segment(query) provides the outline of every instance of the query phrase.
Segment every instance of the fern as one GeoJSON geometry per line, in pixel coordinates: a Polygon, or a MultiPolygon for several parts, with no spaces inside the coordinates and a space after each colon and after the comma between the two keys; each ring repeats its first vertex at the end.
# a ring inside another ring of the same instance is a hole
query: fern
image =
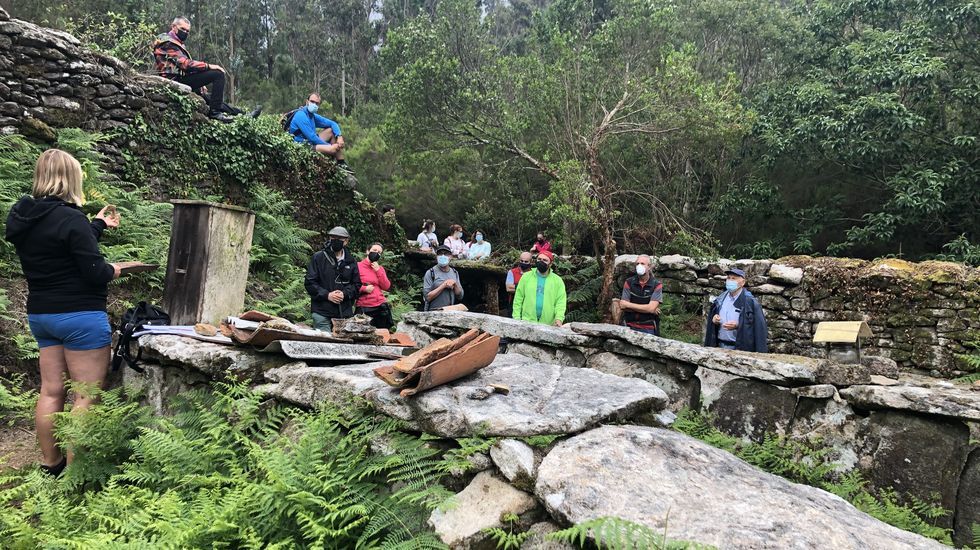
{"type": "Polygon", "coordinates": [[[587,541],[593,541],[598,548],[613,550],[635,550],[644,549],[657,550],[699,548],[710,548],[696,543],[681,541],[667,541],[665,536],[643,525],[617,517],[601,517],[574,525],[566,529],[549,534],[546,538],[575,545],[581,548],[586,546],[587,541]]]}
{"type": "Polygon", "coordinates": [[[31,333],[17,333],[11,338],[16,348],[17,358],[25,361],[38,359],[40,353],[38,344],[31,333]]]}
{"type": "Polygon", "coordinates": [[[971,348],[974,352],[967,354],[957,354],[955,356],[960,362],[967,374],[956,379],[957,382],[962,382],[971,384],[980,381],[980,337],[966,344],[966,347],[971,348]]]}
{"type": "Polygon", "coordinates": [[[11,426],[19,422],[26,422],[32,419],[38,396],[37,392],[26,388],[24,374],[15,374],[5,379],[0,378],[0,424],[11,426]]]}
{"type": "Polygon", "coordinates": [[[426,440],[403,433],[401,422],[374,413],[359,401],[344,407],[330,406],[311,412],[281,407],[238,383],[216,384],[213,392],[187,391],[172,401],[174,416],[157,420],[120,390],[99,393],[102,402],[83,414],[59,414],[57,436],[76,452],[76,459],[59,481],[29,470],[0,477],[0,547],[156,547],[163,541],[172,548],[223,547],[258,548],[378,548],[433,549],[446,547],[424,528],[429,512],[450,495],[439,483],[446,466],[426,440]],[[371,441],[384,437],[394,452],[378,456],[370,451],[371,441]]]}

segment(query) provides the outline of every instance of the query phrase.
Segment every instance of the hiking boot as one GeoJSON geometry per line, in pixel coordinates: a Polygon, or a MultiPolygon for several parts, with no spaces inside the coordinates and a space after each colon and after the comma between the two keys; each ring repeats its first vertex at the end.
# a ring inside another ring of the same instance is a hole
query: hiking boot
{"type": "Polygon", "coordinates": [[[53,477],[59,477],[67,465],[67,456],[64,455],[59,463],[52,466],[49,466],[41,464],[40,467],[41,471],[53,477]]]}
{"type": "Polygon", "coordinates": [[[344,161],[337,161],[337,168],[346,174],[353,176],[356,172],[344,161]]]}
{"type": "Polygon", "coordinates": [[[263,107],[262,105],[259,105],[249,113],[249,117],[254,119],[259,117],[262,111],[263,107]]]}
{"type": "Polygon", "coordinates": [[[214,120],[225,123],[230,123],[233,121],[232,117],[225,113],[219,111],[215,111],[210,113],[208,117],[214,120]]]}

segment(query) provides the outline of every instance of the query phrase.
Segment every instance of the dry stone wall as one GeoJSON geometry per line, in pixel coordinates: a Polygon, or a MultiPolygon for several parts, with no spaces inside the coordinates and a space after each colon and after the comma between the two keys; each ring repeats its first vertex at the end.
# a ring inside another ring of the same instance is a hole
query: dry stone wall
{"type": "MultiPolygon", "coordinates": [[[[139,114],[154,119],[157,112],[175,107],[174,93],[190,94],[189,87],[155,76],[139,74],[118,59],[88,50],[72,35],[12,18],[0,7],[0,133],[7,134],[18,132],[41,141],[54,142],[54,128],[76,127],[92,131],[106,131],[132,123],[139,114]]],[[[107,142],[101,147],[111,162],[106,166],[122,166],[123,161],[119,147],[107,142]]],[[[191,94],[197,101],[199,120],[205,120],[206,105],[198,96],[191,94]]]]}
{"type": "MultiPolygon", "coordinates": [[[[750,291],[757,297],[765,310],[769,328],[770,351],[823,357],[826,349],[811,342],[817,324],[822,321],[864,320],[870,324],[874,337],[864,342],[868,354],[891,358],[904,368],[917,368],[948,376],[957,369],[955,355],[967,351],[965,344],[977,339],[980,328],[980,270],[949,262],[930,262],[914,263],[892,259],[873,261],[837,258],[788,257],[776,260],[739,260],[697,261],[688,257],[674,255],[654,258],[656,276],[662,280],[665,293],[701,301],[705,306],[724,289],[725,270],[736,266],[746,272],[750,291]]],[[[621,281],[632,271],[636,255],[617,257],[617,272],[621,281]]]]}

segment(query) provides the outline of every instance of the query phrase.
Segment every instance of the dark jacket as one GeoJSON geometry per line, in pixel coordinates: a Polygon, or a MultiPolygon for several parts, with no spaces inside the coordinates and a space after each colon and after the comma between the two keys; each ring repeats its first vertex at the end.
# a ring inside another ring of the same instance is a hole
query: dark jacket
{"type": "Polygon", "coordinates": [[[7,217],[5,239],[15,245],[28,286],[27,312],[31,314],[64,313],[83,311],[106,311],[107,283],[113,279],[114,268],[105,261],[99,250],[98,241],[107,225],[101,220],[91,221],[74,205],[52,196],[38,200],[26,195],[13,206],[7,217]]]}
{"type": "Polygon", "coordinates": [[[329,318],[344,318],[353,316],[355,303],[361,286],[358,266],[350,252],[345,247],[343,258],[338,262],[333,252],[326,250],[321,250],[315,253],[311,259],[305,279],[305,286],[312,299],[311,311],[329,318]],[[327,299],[327,295],[334,290],[341,290],[344,295],[344,301],[339,304],[335,304],[327,299]]]}
{"type": "MultiPolygon", "coordinates": [[[[763,309],[756,298],[744,287],[734,304],[740,313],[736,335],[735,349],[743,351],[768,353],[767,335],[768,335],[766,322],[763,309]]],[[[705,346],[712,347],[718,347],[718,334],[720,327],[712,322],[714,315],[719,314],[722,300],[728,293],[726,291],[717,297],[712,305],[708,316],[705,334],[705,346]]]]}

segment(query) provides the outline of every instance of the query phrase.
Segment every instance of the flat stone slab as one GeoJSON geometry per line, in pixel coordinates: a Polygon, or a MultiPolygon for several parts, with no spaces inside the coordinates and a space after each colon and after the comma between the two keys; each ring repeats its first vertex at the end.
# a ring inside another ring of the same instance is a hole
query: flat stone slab
{"type": "Polygon", "coordinates": [[[139,338],[139,344],[143,351],[143,357],[167,365],[174,365],[195,369],[215,377],[225,377],[230,375],[260,379],[264,371],[281,366],[292,360],[282,356],[262,354],[250,349],[201,341],[191,338],[172,335],[144,335],[139,338]]]}
{"type": "Polygon", "coordinates": [[[346,362],[375,362],[382,358],[371,354],[396,355],[401,356],[407,351],[405,347],[373,345],[279,340],[273,342],[261,350],[264,353],[281,353],[292,359],[346,362]]]}
{"type": "Polygon", "coordinates": [[[736,548],[806,549],[813,548],[855,549],[934,549],[947,548],[936,541],[892,527],[860,511],[839,497],[812,487],[796,484],[757,469],[730,454],[686,435],[663,429],[632,426],[604,426],[562,441],[549,453],[539,467],[535,493],[554,517],[564,522],[579,523],[607,515],[638,522],[666,535],[669,540],[713,545],[721,549],[736,548]]]}
{"type": "Polygon", "coordinates": [[[615,338],[647,350],[661,357],[739,376],[786,386],[810,385],[816,382],[818,372],[824,361],[805,357],[783,355],[763,354],[724,350],[676,341],[642,333],[617,325],[591,323],[570,323],[567,327],[580,334],[604,339],[615,338]]]}
{"type": "Polygon", "coordinates": [[[405,421],[415,429],[445,437],[486,436],[521,436],[577,433],[613,419],[626,419],[649,411],[660,412],[668,401],[663,391],[646,381],[619,377],[588,369],[545,364],[517,354],[499,354],[491,365],[472,375],[412,397],[404,398],[373,374],[372,369],[388,362],[335,367],[289,366],[266,373],[275,383],[262,388],[266,393],[301,405],[312,407],[325,400],[342,401],[353,396],[363,396],[381,412],[405,421]],[[505,384],[512,390],[508,395],[495,394],[484,400],[469,399],[472,391],[490,384],[505,384]]]}
{"type": "Polygon", "coordinates": [[[939,387],[921,387],[896,385],[892,386],[872,385],[857,385],[840,390],[840,394],[852,405],[860,408],[877,409],[899,409],[971,420],[980,420],[980,392],[957,388],[939,387]]]}
{"type": "Polygon", "coordinates": [[[505,317],[470,312],[448,311],[430,311],[428,312],[408,312],[403,317],[403,321],[408,324],[426,325],[461,330],[468,330],[474,328],[511,340],[543,344],[555,347],[571,347],[576,346],[599,347],[601,342],[593,338],[575,333],[567,328],[532,323],[505,317]]]}

